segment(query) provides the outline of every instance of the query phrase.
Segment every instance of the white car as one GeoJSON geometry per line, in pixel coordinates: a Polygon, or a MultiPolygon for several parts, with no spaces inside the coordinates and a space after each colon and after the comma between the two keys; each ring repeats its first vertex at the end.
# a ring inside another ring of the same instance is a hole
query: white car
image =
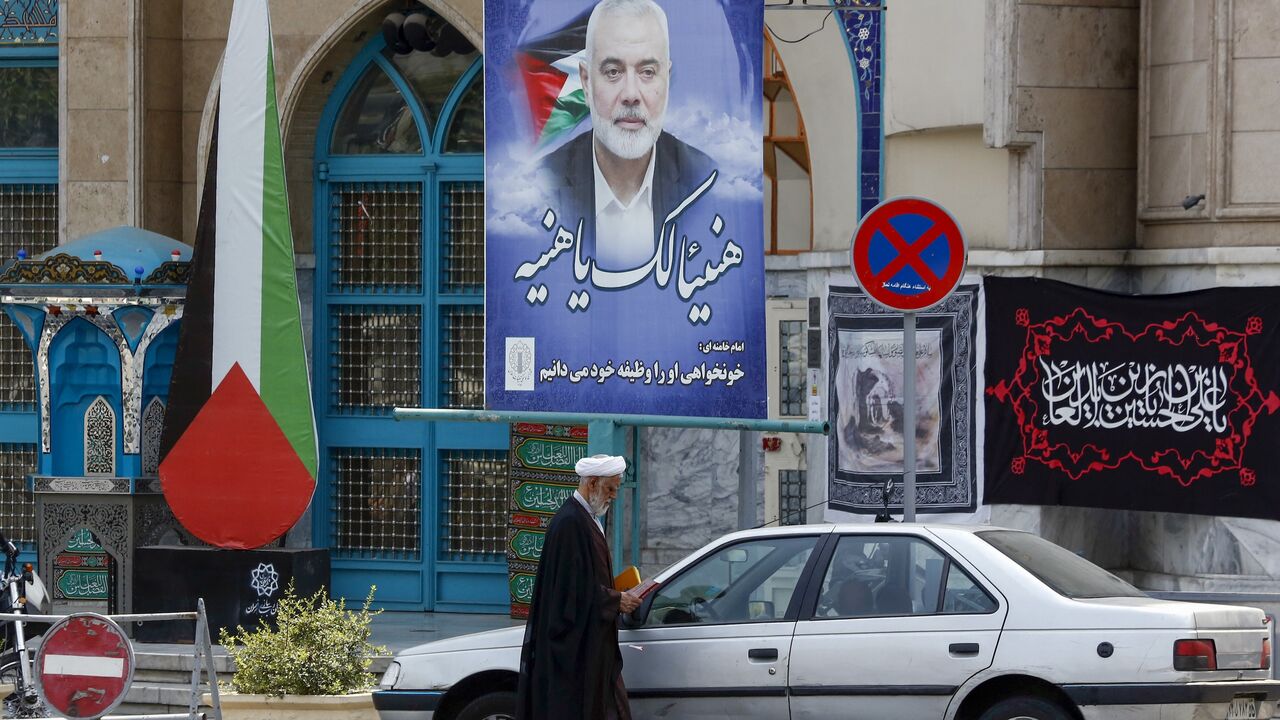
{"type": "MultiPolygon", "coordinates": [[[[1271,672],[1270,630],[1260,609],[1156,600],[1071,552],[1029,533],[984,526],[879,524],[805,526],[744,531],[723,537],[656,575],[635,615],[624,619],[619,637],[631,707],[636,718],[699,719],[829,719],[1060,720],[1106,718],[1180,720],[1252,720],[1272,717],[1280,689],[1271,672]]],[[[382,720],[496,720],[512,717],[523,628],[515,627],[424,644],[401,652],[390,665],[373,700],[382,720]]]]}

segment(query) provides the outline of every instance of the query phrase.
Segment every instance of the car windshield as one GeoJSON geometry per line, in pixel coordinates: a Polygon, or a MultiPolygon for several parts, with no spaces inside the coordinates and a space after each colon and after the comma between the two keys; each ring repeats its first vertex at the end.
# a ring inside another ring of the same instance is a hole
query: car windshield
{"type": "Polygon", "coordinates": [[[985,531],[976,533],[981,538],[1024,568],[1057,593],[1072,599],[1115,597],[1145,597],[1144,593],[1123,580],[1081,557],[1055,544],[1030,533],[1013,531],[985,531]]]}

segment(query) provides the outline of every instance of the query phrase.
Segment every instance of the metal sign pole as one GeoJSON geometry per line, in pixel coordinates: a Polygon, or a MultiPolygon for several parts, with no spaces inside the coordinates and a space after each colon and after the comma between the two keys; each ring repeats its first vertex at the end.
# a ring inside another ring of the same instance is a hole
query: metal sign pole
{"type": "Polygon", "coordinates": [[[915,385],[917,365],[916,350],[916,320],[914,312],[904,312],[903,360],[903,436],[904,470],[903,493],[904,522],[915,522],[916,508],[916,396],[915,385]]]}

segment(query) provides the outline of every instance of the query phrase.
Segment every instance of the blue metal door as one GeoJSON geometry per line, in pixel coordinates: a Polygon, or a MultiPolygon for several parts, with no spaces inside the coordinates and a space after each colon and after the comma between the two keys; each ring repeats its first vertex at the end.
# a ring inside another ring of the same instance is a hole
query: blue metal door
{"type": "Polygon", "coordinates": [[[506,425],[398,423],[390,417],[392,407],[466,408],[483,406],[483,77],[479,53],[438,57],[428,53],[397,54],[376,37],[356,58],[331,93],[318,131],[315,182],[316,262],[313,365],[321,454],[317,494],[313,508],[315,544],[332,548],[333,595],[359,599],[375,584],[377,605],[391,609],[500,612],[506,610],[506,425]]]}

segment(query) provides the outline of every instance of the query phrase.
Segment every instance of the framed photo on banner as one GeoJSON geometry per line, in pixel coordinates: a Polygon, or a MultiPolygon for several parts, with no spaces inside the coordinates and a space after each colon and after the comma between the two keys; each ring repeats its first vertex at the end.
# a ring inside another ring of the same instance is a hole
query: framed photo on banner
{"type": "MultiPolygon", "coordinates": [[[[845,513],[872,514],[882,512],[885,483],[893,481],[888,504],[891,513],[902,513],[903,435],[905,431],[901,397],[904,368],[902,314],[885,309],[857,288],[832,286],[827,296],[828,402],[828,509],[845,513]]],[[[978,508],[979,492],[974,454],[978,388],[976,350],[979,307],[979,286],[963,285],[935,307],[917,314],[916,367],[916,396],[917,512],[923,515],[974,513],[978,508]]]]}

